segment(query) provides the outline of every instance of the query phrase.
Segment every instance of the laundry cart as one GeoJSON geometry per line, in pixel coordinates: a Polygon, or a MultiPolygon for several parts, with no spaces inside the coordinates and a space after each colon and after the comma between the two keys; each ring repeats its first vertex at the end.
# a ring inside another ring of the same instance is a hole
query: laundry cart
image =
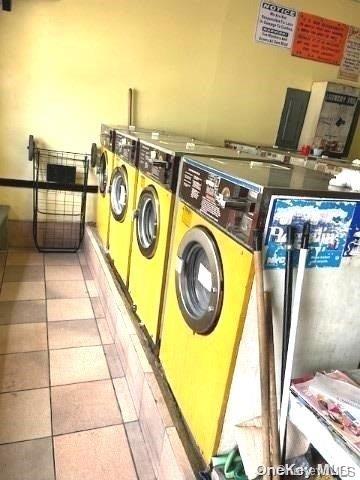
{"type": "Polygon", "coordinates": [[[34,137],[30,134],[28,148],[28,159],[33,162],[33,234],[36,247],[40,252],[74,252],[78,250],[83,239],[85,223],[86,199],[90,155],[70,152],[51,150],[39,147],[35,142],[34,137]]]}

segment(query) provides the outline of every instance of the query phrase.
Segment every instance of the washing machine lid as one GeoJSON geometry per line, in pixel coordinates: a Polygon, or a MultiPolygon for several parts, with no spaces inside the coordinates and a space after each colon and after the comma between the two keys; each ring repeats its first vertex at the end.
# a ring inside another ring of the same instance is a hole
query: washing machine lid
{"type": "Polygon", "coordinates": [[[106,151],[103,151],[101,155],[99,162],[98,170],[98,174],[99,190],[102,195],[105,196],[108,179],[108,159],[106,151]]]}
{"type": "Polygon", "coordinates": [[[137,243],[142,254],[149,259],[153,257],[156,251],[158,244],[160,228],[160,208],[158,196],[156,190],[153,186],[149,186],[143,189],[139,197],[136,213],[136,225],[137,243]]]}
{"type": "Polygon", "coordinates": [[[223,271],[220,253],[215,240],[209,231],[203,227],[195,227],[186,232],[178,248],[177,255],[177,262],[175,274],[176,289],[178,304],[187,325],[197,334],[206,335],[212,332],[216,327],[221,313],[223,297],[223,271]]]}
{"type": "Polygon", "coordinates": [[[111,211],[114,218],[118,221],[123,221],[126,215],[128,204],[129,189],[127,172],[125,166],[114,168],[114,170],[111,178],[110,187],[110,201],[111,211]]]}

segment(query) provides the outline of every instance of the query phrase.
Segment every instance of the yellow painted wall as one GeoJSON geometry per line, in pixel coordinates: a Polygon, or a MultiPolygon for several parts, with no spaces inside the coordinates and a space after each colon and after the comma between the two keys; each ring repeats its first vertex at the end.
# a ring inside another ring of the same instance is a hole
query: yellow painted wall
{"type": "MultiPolygon", "coordinates": [[[[130,86],[137,90],[136,124],[143,127],[162,128],[220,143],[227,136],[245,141],[272,144],[275,140],[282,107],[287,87],[310,89],[313,80],[336,80],[338,68],[292,57],[289,51],[256,43],[254,37],[259,1],[252,0],[14,0],[13,13],[0,12],[0,177],[31,178],[31,165],[26,159],[26,145],[29,132],[39,137],[51,148],[89,152],[91,142],[97,141],[101,122],[125,123],[127,119],[127,91],[130,86]]],[[[350,0],[289,0],[281,3],[303,10],[360,26],[360,5],[350,0]]],[[[17,195],[15,189],[13,195],[0,189],[0,202],[9,201],[12,207],[11,218],[31,218],[31,194],[17,195]]],[[[353,155],[360,155],[360,140],[354,143],[353,155]]]]}

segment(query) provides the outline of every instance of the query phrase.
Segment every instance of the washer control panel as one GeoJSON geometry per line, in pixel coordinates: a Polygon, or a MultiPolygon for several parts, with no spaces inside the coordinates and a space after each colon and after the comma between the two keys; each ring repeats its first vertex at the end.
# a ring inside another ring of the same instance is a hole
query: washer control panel
{"type": "Polygon", "coordinates": [[[115,141],[115,131],[109,125],[103,124],[101,126],[100,142],[103,147],[113,152],[114,151],[115,141]]]}
{"type": "Polygon", "coordinates": [[[122,134],[116,131],[115,138],[115,154],[122,157],[129,163],[136,166],[136,147],[137,143],[136,140],[129,138],[122,134]]]}
{"type": "Polygon", "coordinates": [[[237,240],[249,246],[251,245],[252,232],[257,220],[259,191],[255,188],[251,189],[251,184],[229,179],[200,166],[184,162],[180,181],[179,194],[180,198],[191,207],[213,223],[218,225],[224,231],[237,240]]]}
{"type": "Polygon", "coordinates": [[[176,189],[176,182],[179,165],[179,159],[175,156],[143,143],[140,143],[139,164],[139,170],[141,171],[151,178],[163,185],[174,193],[176,189]]]}

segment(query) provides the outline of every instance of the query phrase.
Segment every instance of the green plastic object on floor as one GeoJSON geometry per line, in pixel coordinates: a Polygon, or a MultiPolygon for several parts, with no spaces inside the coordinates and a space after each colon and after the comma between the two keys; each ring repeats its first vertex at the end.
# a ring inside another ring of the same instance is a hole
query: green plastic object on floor
{"type": "Polygon", "coordinates": [[[243,480],[248,480],[248,477],[246,476],[242,460],[237,447],[236,447],[227,454],[216,456],[212,458],[212,465],[222,470],[226,479],[243,480]]]}

